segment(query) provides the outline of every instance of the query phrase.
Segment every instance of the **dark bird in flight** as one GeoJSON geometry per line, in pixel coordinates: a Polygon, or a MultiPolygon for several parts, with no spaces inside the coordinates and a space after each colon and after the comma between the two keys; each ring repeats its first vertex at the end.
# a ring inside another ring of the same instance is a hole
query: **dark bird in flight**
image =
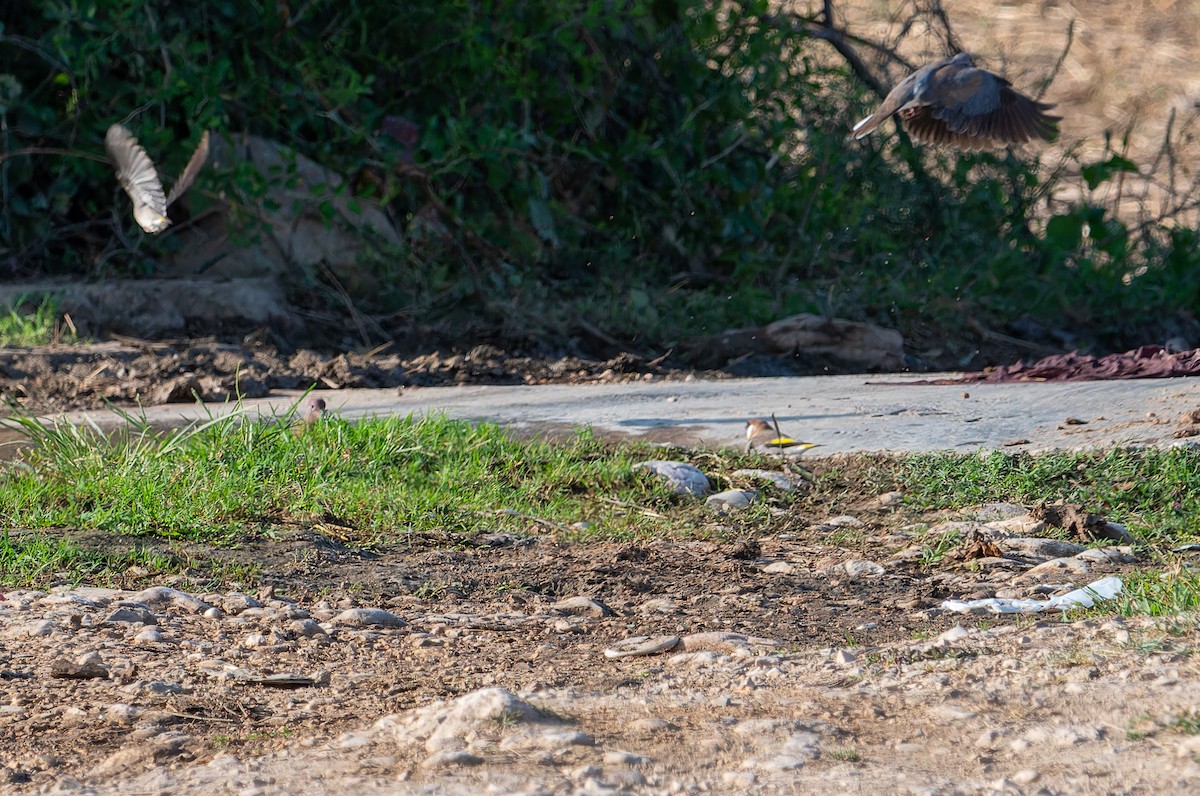
{"type": "Polygon", "coordinates": [[[961,53],[952,58],[926,65],[904,79],[889,93],[875,112],[855,125],[853,129],[856,139],[861,139],[872,132],[887,118],[897,114],[912,137],[922,143],[949,144],[965,150],[977,150],[1024,143],[1034,139],[1050,141],[1057,137],[1059,117],[1047,114],[1055,105],[1037,101],[1013,89],[1008,80],[984,69],[977,68],[969,54],[961,53]]]}

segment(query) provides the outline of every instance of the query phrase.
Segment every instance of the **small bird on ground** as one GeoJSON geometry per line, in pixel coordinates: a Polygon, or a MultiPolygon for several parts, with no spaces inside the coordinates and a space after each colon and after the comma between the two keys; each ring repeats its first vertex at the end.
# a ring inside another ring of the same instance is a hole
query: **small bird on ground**
{"type": "Polygon", "coordinates": [[[291,433],[297,436],[305,434],[311,427],[327,418],[330,414],[324,399],[316,396],[310,396],[301,404],[295,407],[289,421],[291,433]]]}
{"type": "Polygon", "coordinates": [[[132,201],[134,219],[145,232],[155,234],[162,231],[171,223],[166,214],[167,210],[191,185],[207,159],[209,150],[209,131],[204,131],[197,147],[183,172],[173,186],[169,195],[165,195],[156,167],[133,135],[123,125],[115,124],[108,129],[106,136],[106,148],[113,163],[120,183],[132,201]]]}
{"type": "Polygon", "coordinates": [[[300,408],[299,421],[301,425],[298,426],[298,430],[318,422],[326,417],[328,413],[327,404],[323,398],[313,396],[308,398],[300,408]]]}
{"type": "Polygon", "coordinates": [[[949,144],[968,151],[1022,143],[1035,139],[1050,141],[1056,137],[1060,118],[1046,113],[1056,106],[1035,100],[1013,89],[1009,80],[977,67],[968,53],[960,53],[952,58],[926,65],[904,79],[889,93],[875,112],[856,124],[853,129],[856,139],[863,139],[889,117],[897,114],[913,138],[923,143],[949,144]]]}
{"type": "Polygon", "coordinates": [[[776,425],[760,419],[751,419],[746,421],[747,453],[752,450],[762,453],[769,453],[777,455],[798,456],[807,450],[818,446],[813,443],[802,442],[781,434],[776,425]]]}

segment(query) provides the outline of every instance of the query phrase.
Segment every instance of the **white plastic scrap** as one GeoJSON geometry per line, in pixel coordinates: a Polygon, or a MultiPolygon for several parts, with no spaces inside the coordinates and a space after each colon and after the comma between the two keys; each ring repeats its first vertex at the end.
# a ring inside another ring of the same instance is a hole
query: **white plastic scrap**
{"type": "Polygon", "coordinates": [[[1112,599],[1122,591],[1123,583],[1119,577],[1111,576],[1096,581],[1086,586],[1046,600],[991,598],[965,601],[949,600],[941,602],[941,609],[963,613],[1034,613],[1056,609],[1064,611],[1076,608],[1089,608],[1095,605],[1097,601],[1112,599]]]}

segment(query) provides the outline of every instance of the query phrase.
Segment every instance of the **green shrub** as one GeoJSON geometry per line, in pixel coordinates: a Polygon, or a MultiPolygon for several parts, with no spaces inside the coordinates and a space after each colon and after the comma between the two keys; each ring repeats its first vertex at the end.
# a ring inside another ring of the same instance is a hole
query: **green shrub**
{"type": "MultiPolygon", "coordinates": [[[[1191,311],[1197,297],[1196,231],[1153,225],[1132,231],[1097,207],[1080,206],[1040,222],[1038,213],[1057,176],[1010,157],[917,151],[889,126],[865,144],[848,140],[848,125],[869,101],[823,43],[763,22],[768,3],[693,4],[662,0],[370,3],[169,3],[150,0],[32,0],[0,10],[0,254],[14,273],[87,273],[102,266],[142,273],[171,236],[145,242],[140,254],[121,245],[114,222],[128,231],[127,206],[102,158],[104,129],[125,119],[168,174],[177,174],[199,129],[254,132],[283,143],[350,177],[352,191],[381,202],[410,241],[401,252],[382,252],[373,265],[385,289],[354,297],[363,309],[519,339],[562,333],[580,316],[627,340],[651,345],[809,310],[874,321],[909,331],[923,324],[954,326],[966,312],[998,326],[1025,314],[1056,324],[1064,316],[1117,346],[1139,326],[1191,311]]],[[[200,177],[200,188],[253,198],[273,176],[209,172],[200,177]]],[[[1109,180],[1125,166],[1116,160],[1091,167],[1088,180],[1109,180]]]]}

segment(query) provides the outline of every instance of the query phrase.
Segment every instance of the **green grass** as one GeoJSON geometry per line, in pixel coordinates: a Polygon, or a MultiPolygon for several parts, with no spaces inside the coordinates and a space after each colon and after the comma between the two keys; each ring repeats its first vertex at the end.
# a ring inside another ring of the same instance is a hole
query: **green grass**
{"type": "Polygon", "coordinates": [[[16,299],[12,305],[0,309],[0,346],[29,346],[44,345],[54,342],[74,342],[78,339],[74,329],[69,320],[61,323],[57,301],[52,296],[43,296],[37,306],[32,306],[31,297],[21,296],[16,299]]]}
{"type": "Polygon", "coordinates": [[[1165,449],[1115,449],[1103,452],[1034,455],[995,453],[982,455],[927,455],[906,457],[887,467],[889,476],[904,488],[908,505],[918,509],[962,508],[988,502],[1005,501],[1026,505],[1060,501],[1082,504],[1086,509],[1127,526],[1143,544],[1168,546],[1200,540],[1200,453],[1183,448],[1165,449]]]}
{"type": "MultiPolygon", "coordinates": [[[[519,441],[489,423],[477,426],[436,417],[371,419],[355,424],[333,419],[296,432],[289,415],[274,422],[256,422],[237,414],[165,433],[126,413],[127,428],[107,435],[94,425],[50,425],[18,409],[3,424],[22,433],[31,444],[0,471],[0,583],[36,583],[117,573],[136,565],[156,572],[172,570],[160,561],[105,560],[61,540],[76,534],[112,534],[183,546],[189,543],[233,545],[253,536],[271,537],[288,530],[336,527],[339,539],[353,547],[415,543],[453,546],[476,532],[536,533],[566,540],[735,535],[781,523],[764,503],[734,517],[716,517],[700,504],[671,494],[649,474],[633,469],[636,462],[663,455],[656,449],[609,446],[583,431],[565,443],[519,441]]],[[[181,561],[174,569],[194,567],[195,562],[181,561]]]]}
{"type": "MultiPolygon", "coordinates": [[[[666,455],[656,448],[603,443],[584,430],[565,442],[522,441],[491,424],[473,425],[438,417],[379,418],[350,423],[335,419],[296,432],[289,415],[272,422],[253,421],[238,413],[165,433],[127,414],[125,430],[107,435],[94,425],[49,425],[17,409],[3,424],[24,434],[30,445],[0,470],[0,583],[21,584],[116,578],[123,572],[193,572],[206,565],[183,551],[190,544],[227,545],[293,531],[336,528],[339,540],[351,546],[458,545],[475,533],[501,531],[549,536],[565,541],[633,540],[656,538],[736,538],[801,530],[836,513],[859,514],[867,524],[861,539],[874,536],[877,521],[860,508],[870,497],[899,488],[906,494],[903,516],[888,512],[886,522],[904,524],[942,512],[999,500],[1032,505],[1064,499],[1127,526],[1154,567],[1128,574],[1122,597],[1097,610],[1146,615],[1193,613],[1200,607],[1200,575],[1167,549],[1200,539],[1200,454],[1184,449],[1036,455],[919,455],[894,458],[866,456],[818,467],[811,489],[790,496],[772,492],[745,512],[717,517],[696,500],[673,495],[651,476],[634,469],[635,462],[666,455]],[[72,547],[72,537],[107,534],[134,539],[125,552],[105,554],[72,547]]],[[[736,452],[676,452],[700,466],[720,489],[734,484],[726,474],[757,461],[736,452]]],[[[955,534],[930,538],[921,566],[931,568],[961,540],[955,534]]],[[[251,579],[252,572],[225,573],[251,579]]]]}
{"type": "Polygon", "coordinates": [[[830,760],[841,762],[861,762],[862,758],[858,751],[852,747],[845,747],[830,750],[825,753],[825,757],[830,760]]]}

